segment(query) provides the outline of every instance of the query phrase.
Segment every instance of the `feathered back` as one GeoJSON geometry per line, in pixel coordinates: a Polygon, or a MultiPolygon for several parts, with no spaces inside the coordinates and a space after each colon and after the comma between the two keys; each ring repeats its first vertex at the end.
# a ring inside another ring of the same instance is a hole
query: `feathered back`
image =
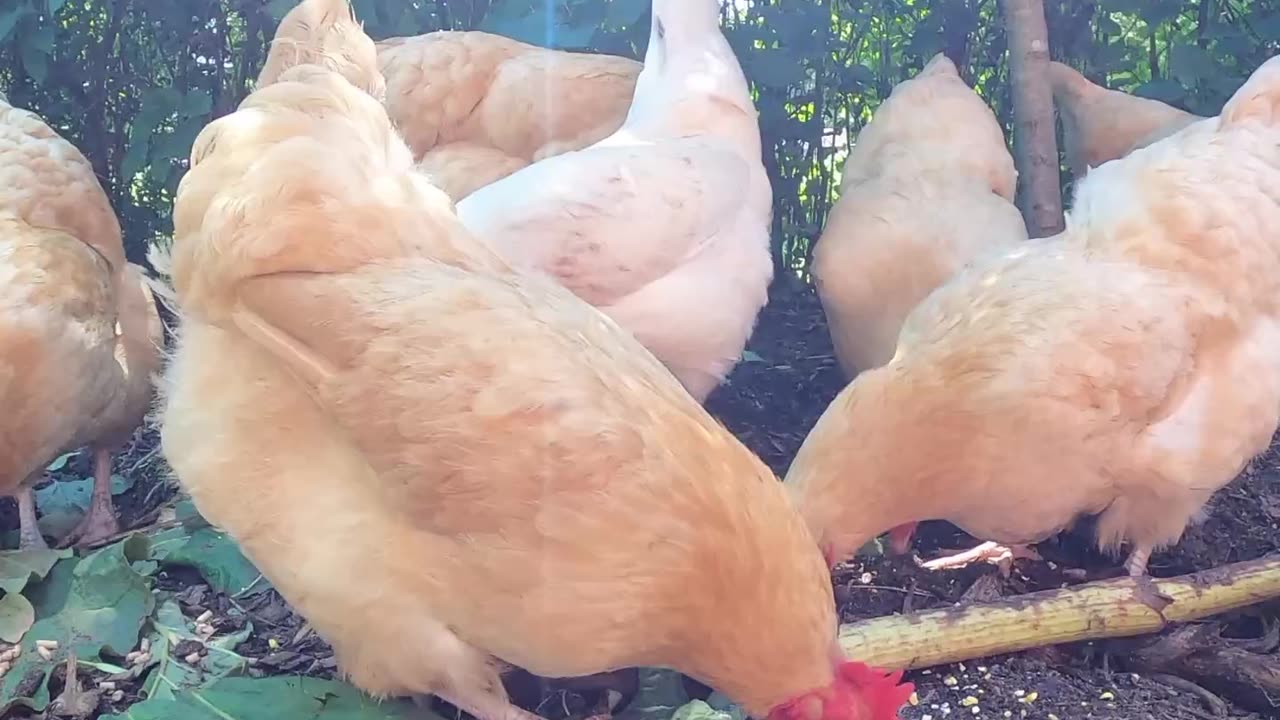
{"type": "Polygon", "coordinates": [[[375,44],[364,32],[347,0],[303,0],[281,20],[257,84],[259,88],[278,81],[287,69],[304,64],[319,65],[340,74],[356,87],[381,100],[385,95],[385,81],[378,69],[375,44]]]}
{"type": "Polygon", "coordinates": [[[180,185],[174,211],[175,241],[172,253],[172,279],[185,313],[201,313],[215,321],[226,314],[237,282],[256,276],[289,272],[342,272],[376,260],[417,254],[464,266],[499,261],[480,244],[463,237],[449,198],[412,170],[412,155],[392,127],[381,105],[330,69],[305,64],[286,71],[277,82],[251,94],[237,112],[211,123],[198,137],[192,151],[191,168],[180,185]],[[348,146],[346,152],[331,152],[338,145],[348,146]],[[422,222],[423,214],[431,214],[432,222],[422,222]],[[403,212],[386,212],[391,206],[403,212]]]}
{"type": "Polygon", "coordinates": [[[844,165],[841,189],[890,173],[914,175],[922,171],[939,172],[951,177],[974,178],[986,183],[991,191],[1012,202],[1015,196],[1017,173],[1001,127],[987,103],[963,81],[954,63],[940,52],[915,76],[897,85],[876,111],[872,120],[861,131],[844,165]],[[903,145],[912,147],[911,154],[916,160],[927,159],[933,163],[922,167],[918,161],[911,167],[899,167],[893,159],[903,145]]]}
{"type": "Polygon", "coordinates": [[[77,238],[95,249],[118,271],[124,269],[125,257],[119,222],[91,164],[77,148],[59,135],[35,114],[0,101],[0,187],[7,189],[0,196],[0,214],[9,214],[33,226],[61,231],[77,238]]]}

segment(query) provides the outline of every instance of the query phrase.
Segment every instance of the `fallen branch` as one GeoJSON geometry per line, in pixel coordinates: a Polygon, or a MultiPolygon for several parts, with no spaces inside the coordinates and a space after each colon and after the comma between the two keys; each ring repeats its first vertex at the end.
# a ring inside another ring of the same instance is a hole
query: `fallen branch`
{"type": "Polygon", "coordinates": [[[977,603],[868,620],[841,626],[839,641],[849,657],[889,670],[922,668],[1071,642],[1135,636],[1161,631],[1172,624],[1192,621],[1280,597],[1280,555],[1270,555],[1258,560],[1225,566],[1182,577],[1161,580],[1121,578],[1030,594],[991,603],[977,603]]]}

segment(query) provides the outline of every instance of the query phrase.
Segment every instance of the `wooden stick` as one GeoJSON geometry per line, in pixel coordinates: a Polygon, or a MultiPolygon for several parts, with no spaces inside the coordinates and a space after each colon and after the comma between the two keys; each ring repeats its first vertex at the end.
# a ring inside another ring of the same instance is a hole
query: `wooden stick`
{"type": "Polygon", "coordinates": [[[878,618],[841,626],[839,641],[849,657],[886,670],[922,668],[1065,643],[1155,633],[1174,623],[1192,621],[1280,597],[1280,553],[1262,559],[1225,566],[1182,577],[1161,580],[1122,578],[1035,593],[990,603],[979,603],[878,618]]]}

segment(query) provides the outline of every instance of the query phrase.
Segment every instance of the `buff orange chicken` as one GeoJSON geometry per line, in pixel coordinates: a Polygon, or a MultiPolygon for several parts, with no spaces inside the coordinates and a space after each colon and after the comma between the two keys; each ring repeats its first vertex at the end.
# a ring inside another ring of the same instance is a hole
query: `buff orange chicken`
{"type": "Polygon", "coordinates": [[[829,407],[805,442],[787,477],[788,487],[831,562],[846,557],[864,541],[890,528],[925,519],[946,518],[987,543],[975,559],[1044,539],[1082,515],[1097,514],[1098,544],[1112,551],[1128,545],[1128,571],[1143,576],[1153,550],[1176,543],[1213,493],[1231,481],[1252,457],[1267,447],[1280,419],[1280,238],[1280,82],[1280,57],[1261,66],[1227,104],[1221,116],[1199,121],[1089,173],[1080,185],[1065,233],[977,265],[937,290],[909,316],[890,363],[859,376],[829,407]]]}
{"type": "Polygon", "coordinates": [[[177,197],[171,275],[182,318],[175,356],[166,376],[162,448],[203,515],[230,532],[257,566],[333,647],[344,675],[375,696],[436,694],[483,720],[529,719],[506,698],[499,674],[509,664],[549,677],[577,676],[637,665],[672,667],[722,689],[758,717],[779,720],[890,720],[911,687],[841,656],[830,579],[806,527],[767,468],[706,413],[632,336],[548,277],[520,273],[464,228],[445,193],[427,183],[378,102],[326,68],[304,65],[287,70],[199,135],[177,197]]]}

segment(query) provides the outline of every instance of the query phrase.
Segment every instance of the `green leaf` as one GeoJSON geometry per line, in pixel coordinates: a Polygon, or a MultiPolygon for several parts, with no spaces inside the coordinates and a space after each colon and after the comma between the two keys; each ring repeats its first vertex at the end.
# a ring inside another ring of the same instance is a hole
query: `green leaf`
{"type": "Polygon", "coordinates": [[[123,178],[132,178],[148,166],[152,137],[158,128],[169,119],[185,98],[171,88],[157,87],[146,91],[141,98],[142,107],[129,125],[129,147],[121,164],[120,172],[123,178]]]}
{"type": "MultiPolygon", "coordinates": [[[[36,503],[42,512],[38,524],[43,533],[52,537],[62,537],[71,531],[87,512],[92,496],[93,479],[87,478],[73,481],[54,481],[36,491],[36,503]]],[[[132,479],[117,475],[112,475],[112,495],[118,495],[130,489],[134,483],[132,479]]]]}
{"type": "Polygon", "coordinates": [[[211,112],[213,105],[213,97],[207,92],[198,88],[191,88],[183,96],[177,108],[177,113],[181,119],[203,118],[211,112]]]}
{"type": "Polygon", "coordinates": [[[180,565],[195,568],[213,588],[234,597],[251,596],[271,589],[271,585],[260,572],[243,554],[233,539],[228,535],[212,528],[204,528],[194,532],[184,541],[173,544],[165,549],[163,557],[156,558],[166,565],[180,565]]]}
{"type": "Polygon", "coordinates": [[[751,53],[746,72],[749,78],[753,81],[769,87],[781,89],[802,83],[808,76],[807,68],[800,58],[785,50],[761,50],[751,53]]]}
{"type": "Polygon", "coordinates": [[[235,647],[246,641],[252,632],[252,625],[248,623],[241,631],[231,635],[217,636],[205,642],[196,636],[188,626],[188,622],[176,601],[168,600],[159,607],[152,624],[155,632],[150,645],[151,664],[156,666],[147,677],[142,689],[148,698],[173,698],[176,692],[202,685],[218,679],[243,672],[248,666],[248,660],[234,651],[235,647]],[[173,653],[177,645],[188,640],[200,641],[208,651],[197,665],[187,664],[184,659],[174,657],[173,653]]]}
{"type": "Polygon", "coordinates": [[[606,24],[615,27],[627,27],[637,23],[650,14],[651,0],[611,0],[606,4],[604,20],[606,24]]]}
{"type": "Polygon", "coordinates": [[[46,471],[52,473],[63,469],[66,465],[70,458],[78,454],[78,451],[64,454],[59,456],[51,463],[47,466],[46,471]]]}
{"type": "Polygon", "coordinates": [[[6,43],[20,20],[31,11],[29,8],[21,4],[16,4],[4,9],[0,9],[0,44],[6,43]]]}
{"type": "Polygon", "coordinates": [[[104,716],[100,720],[250,720],[391,720],[441,720],[437,715],[419,709],[404,701],[377,702],[365,696],[353,687],[339,682],[303,677],[276,677],[260,679],[230,677],[213,682],[209,686],[179,692],[170,697],[151,698],[128,709],[124,714],[104,716]]]}
{"type": "Polygon", "coordinates": [[[12,594],[20,593],[31,581],[45,578],[57,562],[72,555],[72,551],[68,549],[60,550],[41,549],[0,552],[0,590],[12,594]]]}
{"type": "Polygon", "coordinates": [[[746,720],[741,712],[735,713],[716,709],[706,702],[699,700],[694,700],[677,709],[670,720],[746,720]]]}
{"type": "Polygon", "coordinates": [[[19,53],[22,65],[28,76],[38,85],[43,84],[47,80],[49,68],[49,53],[52,42],[52,29],[43,27],[32,33],[21,35],[19,45],[19,53]]]}
{"type": "Polygon", "coordinates": [[[35,697],[25,698],[26,704],[39,711],[48,702],[46,682],[48,670],[54,666],[44,661],[34,649],[35,640],[56,640],[61,644],[55,655],[60,658],[73,651],[81,658],[91,661],[100,659],[102,651],[121,656],[137,644],[141,628],[155,605],[149,582],[132,567],[133,562],[146,559],[147,547],[145,540],[132,539],[106,547],[81,559],[73,557],[59,561],[42,581],[29,585],[24,594],[34,607],[36,620],[24,639],[23,652],[9,673],[0,680],[0,697],[17,699],[15,689],[29,673],[42,674],[35,697]]]}
{"type": "Polygon", "coordinates": [[[275,22],[280,22],[285,15],[294,7],[298,4],[298,0],[271,0],[266,5],[266,9],[275,22]]]}
{"type": "Polygon", "coordinates": [[[35,622],[35,611],[31,604],[21,593],[11,592],[0,598],[0,641],[17,644],[35,622]]]}

